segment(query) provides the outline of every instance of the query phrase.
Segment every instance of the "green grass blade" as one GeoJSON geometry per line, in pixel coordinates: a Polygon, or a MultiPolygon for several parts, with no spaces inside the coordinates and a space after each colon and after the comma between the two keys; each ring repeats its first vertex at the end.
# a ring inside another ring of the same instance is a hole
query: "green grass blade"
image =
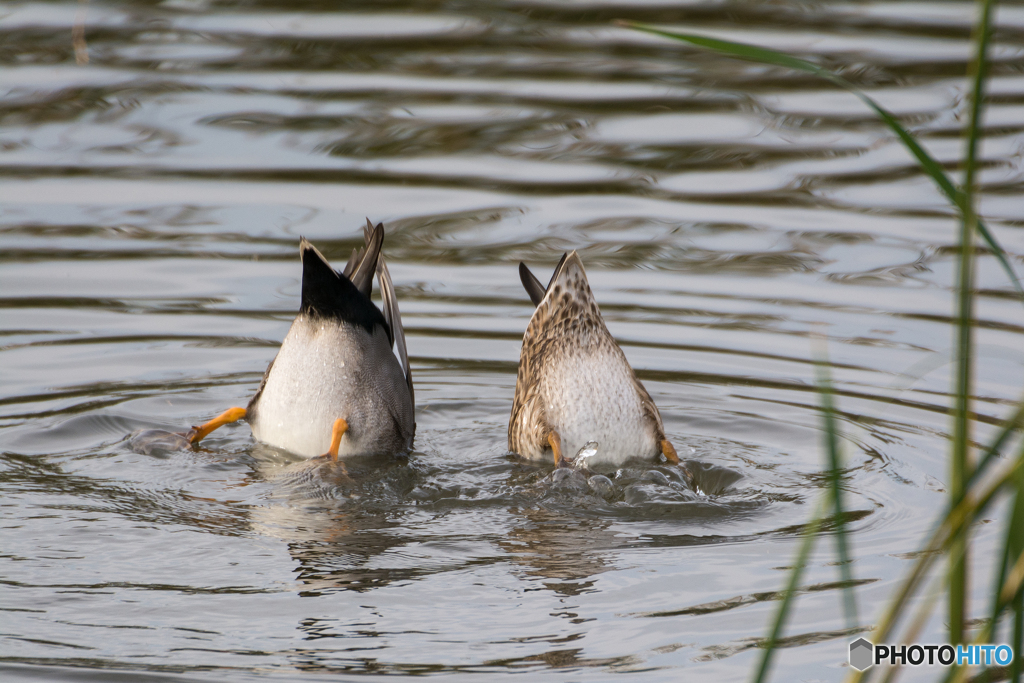
{"type": "Polygon", "coordinates": [[[1015,433],[1024,428],[1024,398],[1022,398],[1015,412],[1004,424],[994,440],[981,455],[977,464],[974,468],[968,481],[968,487],[977,481],[991,463],[995,462],[1003,449],[1015,433]]]}
{"type": "MultiPolygon", "coordinates": [[[[918,600],[917,611],[901,638],[901,643],[908,645],[921,642],[919,637],[930,619],[933,612],[942,599],[945,588],[945,576],[934,575],[925,589],[921,591],[922,597],[918,600]]],[[[901,665],[889,666],[880,683],[893,683],[898,677],[901,671],[901,665]]]]}
{"type": "MultiPolygon", "coordinates": [[[[898,137],[916,159],[922,168],[932,179],[954,207],[964,214],[964,195],[949,178],[942,168],[898,121],[894,116],[844,78],[811,62],[762,47],[694,34],[663,30],[653,26],[636,22],[618,21],[618,25],[655,35],[709,49],[742,59],[794,69],[818,76],[852,93],[874,111],[898,137]]],[[[1010,278],[1011,283],[1024,303],[1024,290],[1005,252],[982,221],[978,220],[976,228],[1010,278]]]]}
{"type": "Polygon", "coordinates": [[[1007,582],[1007,574],[1011,567],[1024,550],[1024,470],[1016,477],[1016,491],[1011,514],[1008,521],[1001,561],[997,567],[997,572],[992,599],[992,613],[989,622],[990,626],[995,626],[1004,608],[1008,606],[1013,599],[1000,595],[1000,588],[1007,582]]]}
{"type": "MultiPolygon", "coordinates": [[[[953,392],[955,399],[952,434],[949,493],[954,504],[964,495],[972,468],[970,453],[971,437],[970,403],[972,396],[973,369],[974,273],[974,238],[978,223],[975,204],[977,150],[984,89],[988,40],[991,29],[992,0],[983,0],[974,38],[976,51],[970,67],[972,81],[970,113],[967,128],[961,213],[962,219],[959,243],[956,325],[956,357],[953,392]]],[[[950,562],[948,605],[949,643],[956,644],[963,642],[966,621],[968,617],[967,596],[969,592],[967,530],[954,540],[954,549],[950,562]]]]}
{"type": "Polygon", "coordinates": [[[827,506],[823,500],[818,505],[811,520],[805,529],[783,598],[780,602],[771,632],[764,648],[760,664],[753,683],[765,683],[777,644],[780,639],[803,571],[814,545],[821,523],[822,512],[827,506]]]}
{"type": "MultiPolygon", "coordinates": [[[[1016,614],[1021,597],[1024,593],[1024,469],[1017,470],[1016,479],[1007,483],[1014,487],[1013,499],[1000,561],[996,567],[997,578],[993,584],[992,603],[990,617],[979,630],[973,642],[977,644],[993,643],[999,620],[1008,608],[1016,614]]],[[[947,683],[964,680],[968,668],[954,664],[943,679],[947,683]]],[[[977,683],[987,683],[991,678],[991,670],[986,668],[971,680],[977,683]]],[[[1011,664],[1011,670],[1019,664],[1021,656],[1018,645],[1014,645],[1015,658],[1011,664]]],[[[1019,457],[1024,458],[1024,446],[1019,457]]]]}
{"type": "Polygon", "coordinates": [[[1014,660],[1011,665],[1011,680],[1015,683],[1020,683],[1022,675],[1024,672],[1024,652],[1021,651],[1024,646],[1024,592],[1019,592],[1016,598],[1014,606],[1014,624],[1013,647],[1015,655],[1014,660]]]}
{"type": "Polygon", "coordinates": [[[848,627],[852,628],[858,624],[856,601],[850,555],[848,548],[848,536],[842,499],[841,473],[842,463],[839,428],[835,415],[834,396],[823,337],[821,337],[821,347],[815,354],[815,374],[822,406],[823,431],[826,451],[829,459],[829,477],[834,516],[836,520],[836,539],[841,579],[844,585],[844,607],[848,627]]]}
{"type": "Polygon", "coordinates": [[[971,102],[965,158],[965,173],[964,188],[969,200],[975,193],[975,181],[977,152],[980,136],[980,127],[984,97],[984,88],[987,78],[987,53],[991,35],[993,0],[982,0],[980,16],[975,28],[974,42],[976,46],[976,53],[969,70],[972,78],[971,102]]]}
{"type": "MultiPolygon", "coordinates": [[[[950,552],[953,538],[972,524],[1005,489],[1010,482],[1014,482],[1024,468],[1024,448],[1001,473],[990,480],[972,487],[958,505],[946,511],[922,548],[919,556],[890,601],[871,634],[869,639],[875,642],[888,642],[900,617],[906,610],[910,599],[936,560],[944,553],[950,552]]],[[[867,673],[852,670],[847,677],[848,683],[857,683],[867,673]]]]}
{"type": "MultiPolygon", "coordinates": [[[[1016,478],[1016,486],[1000,560],[996,567],[996,578],[993,584],[990,616],[974,639],[975,644],[991,643],[1000,618],[1008,608],[1013,608],[1017,596],[1020,592],[1021,576],[1009,576],[1015,564],[1018,570],[1024,558],[1021,553],[1024,548],[1024,470],[1020,470],[1016,478]],[[1010,595],[1006,594],[1009,587],[1010,595]]],[[[943,681],[961,680],[965,674],[966,669],[954,664],[943,681]]],[[[990,670],[986,669],[973,679],[978,683],[987,683],[990,679],[990,670]]]]}
{"type": "Polygon", "coordinates": [[[848,625],[856,625],[858,621],[855,596],[853,592],[853,579],[847,541],[844,510],[841,495],[841,458],[839,446],[839,429],[835,418],[834,395],[824,353],[820,353],[815,363],[816,376],[822,403],[825,442],[830,464],[829,474],[830,486],[829,492],[806,529],[782,600],[780,604],[755,677],[755,683],[763,683],[767,678],[776,646],[781,637],[799,582],[820,528],[822,511],[832,505],[837,527],[836,535],[841,575],[844,585],[844,607],[847,615],[848,625]]]}
{"type": "MultiPolygon", "coordinates": [[[[1011,680],[1015,683],[1020,683],[1021,677],[1024,672],[1024,630],[1024,589],[1019,588],[1012,601],[1013,621],[1013,637],[1012,646],[1014,653],[1014,659],[1011,665],[1011,680]]],[[[1017,495],[1012,519],[1016,529],[1012,527],[1008,533],[1008,557],[1024,552],[1024,469],[1016,477],[1017,495]]],[[[1021,450],[1021,458],[1024,459],[1024,446],[1021,450]]]]}

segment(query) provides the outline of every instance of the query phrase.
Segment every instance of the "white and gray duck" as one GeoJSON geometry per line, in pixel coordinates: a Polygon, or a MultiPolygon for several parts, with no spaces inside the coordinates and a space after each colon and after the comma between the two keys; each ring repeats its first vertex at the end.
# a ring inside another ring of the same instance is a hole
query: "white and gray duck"
{"type": "Polygon", "coordinates": [[[342,458],[351,456],[396,454],[411,449],[415,432],[413,385],[400,315],[391,279],[381,252],[384,236],[383,224],[374,227],[368,220],[364,231],[365,247],[354,251],[343,271],[337,272],[311,243],[301,237],[299,246],[303,269],[300,310],[253,398],[245,408],[234,407],[179,436],[195,445],[214,430],[242,418],[248,421],[255,439],[305,457],[342,458]],[[370,299],[374,274],[378,277],[383,303],[383,313],[370,299]]]}

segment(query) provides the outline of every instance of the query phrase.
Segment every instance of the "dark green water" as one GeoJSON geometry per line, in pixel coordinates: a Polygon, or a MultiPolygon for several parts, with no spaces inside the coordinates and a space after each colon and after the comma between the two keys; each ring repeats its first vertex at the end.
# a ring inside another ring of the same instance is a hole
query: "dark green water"
{"type": "MultiPolygon", "coordinates": [[[[944,500],[955,223],[945,203],[905,152],[856,100],[807,77],[699,52],[611,26],[616,17],[658,22],[784,49],[836,67],[905,119],[935,155],[956,170],[972,10],[969,2],[520,2],[228,3],[172,0],[161,3],[0,3],[0,675],[6,680],[323,680],[365,675],[528,674],[531,680],[738,680],[751,672],[803,524],[824,483],[811,358],[815,335],[824,336],[840,396],[861,625],[873,623],[944,500]],[[143,455],[130,450],[126,435],[143,428],[181,429],[249,399],[298,307],[300,234],[342,266],[366,216],[387,226],[386,255],[397,287],[416,381],[418,448],[406,461],[359,464],[350,482],[254,442],[244,423],[220,430],[195,451],[143,455]],[[521,338],[532,310],[516,269],[522,259],[543,279],[566,249],[579,249],[605,317],[660,409],[673,442],[698,473],[699,496],[644,468],[624,470],[606,498],[506,455],[506,433],[521,338]],[[77,65],[71,31],[84,15],[85,39],[77,65]]],[[[999,12],[985,141],[982,211],[1024,277],[1024,6],[1009,2],[999,12]]],[[[993,258],[979,260],[977,434],[983,439],[1024,388],[1024,310],[993,258]]],[[[849,640],[830,537],[812,558],[776,680],[836,680],[844,674],[849,640]]],[[[976,575],[987,579],[994,524],[981,526],[976,575]]],[[[921,642],[942,641],[942,619],[934,620],[921,642]]]]}

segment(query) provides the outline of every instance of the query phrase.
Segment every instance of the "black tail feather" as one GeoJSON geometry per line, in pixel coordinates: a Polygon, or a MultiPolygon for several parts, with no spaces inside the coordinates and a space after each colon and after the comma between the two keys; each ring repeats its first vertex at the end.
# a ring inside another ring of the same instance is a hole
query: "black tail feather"
{"type": "Polygon", "coordinates": [[[546,293],[546,289],[522,261],[519,265],[519,270],[521,281],[533,304],[536,306],[542,301],[546,293]]]}
{"type": "Polygon", "coordinates": [[[568,253],[564,253],[556,266],[548,283],[547,287],[543,286],[524,263],[520,261],[519,270],[521,281],[531,300],[535,306],[539,305],[567,259],[568,253]]]}
{"type": "MultiPolygon", "coordinates": [[[[335,319],[361,326],[371,334],[375,325],[381,325],[390,336],[390,332],[382,314],[372,302],[369,297],[346,276],[335,271],[319,251],[303,237],[300,242],[300,253],[303,265],[301,304],[301,313],[312,316],[335,319]]],[[[370,273],[371,278],[376,266],[376,259],[380,252],[380,240],[378,240],[373,256],[374,263],[370,273]]],[[[364,256],[363,263],[369,260],[364,256]]]]}

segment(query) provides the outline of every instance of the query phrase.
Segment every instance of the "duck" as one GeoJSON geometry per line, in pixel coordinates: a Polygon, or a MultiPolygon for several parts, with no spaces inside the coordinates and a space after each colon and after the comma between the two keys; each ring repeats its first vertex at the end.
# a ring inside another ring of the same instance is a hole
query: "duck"
{"type": "Polygon", "coordinates": [[[508,426],[508,449],[529,460],[552,460],[556,468],[570,466],[573,456],[587,447],[589,465],[620,465],[631,459],[664,460],[673,465],[681,465],[676,451],[665,432],[660,412],[606,326],[577,251],[563,254],[545,288],[524,263],[519,264],[520,279],[535,308],[524,334],[512,409],[508,426]]]}
{"type": "Polygon", "coordinates": [[[303,268],[300,308],[275,358],[270,363],[254,396],[245,407],[234,407],[181,435],[194,446],[220,426],[245,419],[257,440],[306,458],[318,457],[332,459],[371,455],[394,455],[412,448],[415,433],[414,390],[401,318],[392,281],[382,254],[384,224],[373,225],[368,219],[364,231],[365,247],[355,250],[342,272],[335,271],[322,253],[305,238],[300,238],[299,251],[303,268]],[[374,274],[378,280],[383,306],[382,312],[370,298],[374,274]]]}

